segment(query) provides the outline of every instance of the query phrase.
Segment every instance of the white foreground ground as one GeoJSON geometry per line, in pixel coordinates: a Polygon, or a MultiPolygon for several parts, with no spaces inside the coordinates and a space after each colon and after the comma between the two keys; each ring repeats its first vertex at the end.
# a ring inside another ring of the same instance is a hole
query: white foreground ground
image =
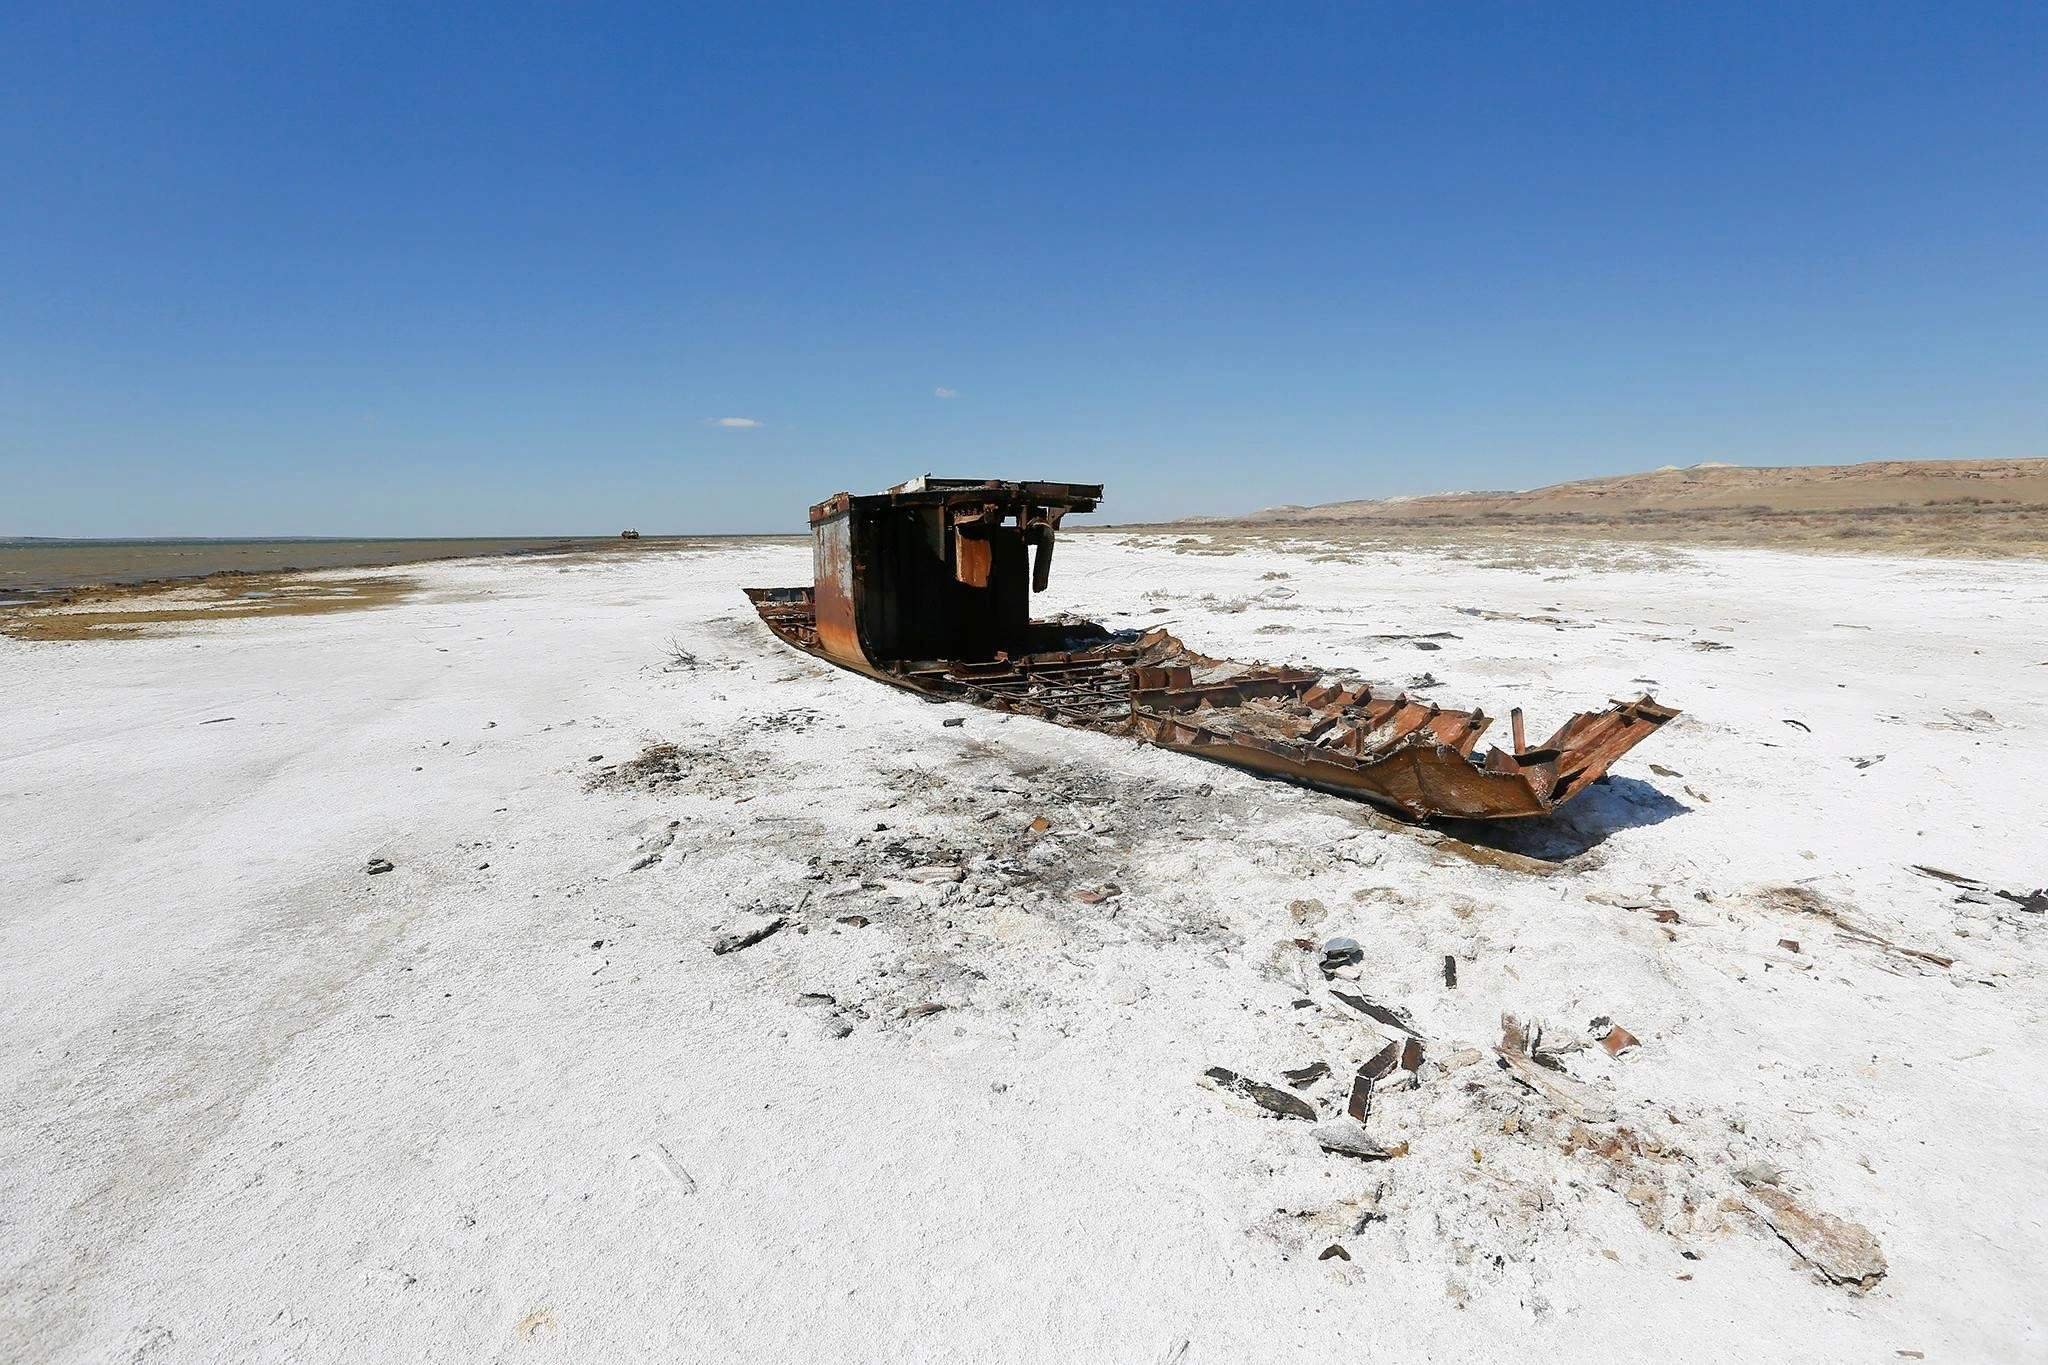
{"type": "Polygon", "coordinates": [[[1420,553],[1328,564],[1277,551],[1213,557],[1100,537],[1068,540],[1045,608],[1174,629],[1209,652],[1321,663],[1501,714],[1520,701],[1541,735],[1578,707],[1649,689],[1686,711],[1529,847],[1582,854],[1549,878],[1479,866],[1361,821],[1349,804],[1117,740],[915,699],[778,646],[737,589],[809,581],[808,550],[778,543],[590,561],[477,561],[425,566],[423,595],[375,612],[226,623],[158,640],[1,646],[0,1359],[31,1360],[1121,1360],[2013,1360],[2043,1357],[2048,1047],[2042,917],[1991,893],[2048,884],[2048,566],[1700,552],[1600,563],[1578,550],[1519,567],[1420,553]],[[1407,1155],[1370,1164],[1319,1150],[1311,1128],[1201,1084],[1212,1065],[1267,1082],[1320,1059],[1336,1073],[1300,1094],[1331,1114],[1386,1030],[1334,999],[1331,986],[1409,1011],[1426,1047],[1419,1087],[1376,1095],[1370,1131],[1407,1155]],[[1745,1181],[1875,1235],[1889,1272],[1865,1294],[1827,1282],[1758,1219],[1745,1181]],[[1502,1013],[1540,1022],[1578,1094],[1615,1107],[1619,1123],[1576,1125],[1496,1062],[1502,1013]],[[1362,944],[1356,979],[1326,982],[1296,938],[1362,944]],[[725,956],[707,945],[765,912],[791,916],[781,933],[725,956]],[[1619,1059],[1586,1042],[1604,1016],[1642,1040],[1619,1059]],[[1917,862],[1975,878],[1982,893],[1912,871],[1917,862]],[[930,865],[968,869],[960,885],[905,876],[930,865]]]}

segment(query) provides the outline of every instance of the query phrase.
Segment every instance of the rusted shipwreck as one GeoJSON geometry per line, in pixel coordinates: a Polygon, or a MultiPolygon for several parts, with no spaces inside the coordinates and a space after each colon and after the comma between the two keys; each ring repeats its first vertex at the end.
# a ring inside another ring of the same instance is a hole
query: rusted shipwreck
{"type": "Polygon", "coordinates": [[[791,646],[888,683],[925,694],[1139,738],[1167,748],[1364,799],[1410,818],[1499,819],[1547,814],[1605,773],[1615,760],[1678,713],[1647,696],[1574,716],[1542,743],[1526,744],[1520,709],[1511,712],[1512,748],[1473,752],[1492,719],[1310,669],[1235,662],[1197,654],[1164,630],[1117,632],[1069,617],[1032,621],[1029,594],[1047,588],[1057,532],[1065,515],[1094,511],[1103,495],[1101,485],[924,478],[867,497],[840,493],[810,508],[816,585],[746,590],[766,625],[791,646]]]}

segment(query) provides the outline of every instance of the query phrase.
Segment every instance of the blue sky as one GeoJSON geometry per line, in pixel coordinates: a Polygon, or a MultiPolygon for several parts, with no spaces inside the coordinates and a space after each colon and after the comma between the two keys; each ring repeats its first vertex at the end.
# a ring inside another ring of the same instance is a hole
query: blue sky
{"type": "Polygon", "coordinates": [[[446,534],[793,529],[812,499],[926,472],[1104,480],[1118,520],[1463,487],[1509,487],[1700,460],[1777,463],[2048,454],[2048,15],[2037,5],[677,5],[71,4],[4,7],[0,27],[0,534],[446,534]]]}

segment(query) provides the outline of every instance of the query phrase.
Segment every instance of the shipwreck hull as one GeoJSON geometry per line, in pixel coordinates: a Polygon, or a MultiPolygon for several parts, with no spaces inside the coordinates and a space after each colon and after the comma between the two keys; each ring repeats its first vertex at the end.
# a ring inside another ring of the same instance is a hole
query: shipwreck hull
{"type": "Polygon", "coordinates": [[[1118,635],[1088,621],[1031,621],[1027,594],[1046,587],[1055,532],[1066,512],[1094,510],[1100,486],[926,479],[868,497],[840,494],[811,508],[816,583],[810,588],[747,589],[763,621],[782,641],[817,657],[935,699],[960,701],[1114,734],[1371,802],[1409,818],[1503,819],[1545,815],[1604,774],[1612,763],[1678,713],[1646,696],[1575,716],[1541,744],[1525,744],[1520,710],[1511,712],[1512,745],[1473,756],[1492,719],[1309,669],[1235,662],[1197,654],[1164,630],[1118,635]]]}
{"type": "Polygon", "coordinates": [[[1612,763],[1678,712],[1646,697],[1575,717],[1542,745],[1516,753],[1494,748],[1481,763],[1471,757],[1472,744],[1490,723],[1479,713],[1448,711],[1398,693],[1381,698],[1366,686],[1329,684],[1306,672],[1203,659],[1205,665],[1244,669],[1236,695],[1212,688],[1185,710],[1154,706],[1136,680],[1149,658],[1201,659],[1164,631],[1076,650],[1056,650],[985,664],[933,661],[891,668],[842,659],[823,644],[806,610],[807,589],[748,589],[767,626],[784,642],[804,652],[936,700],[957,701],[1136,739],[1203,759],[1302,783],[1382,807],[1408,818],[1506,819],[1546,814],[1605,773],[1612,763]],[[1462,737],[1449,744],[1438,737],[1447,731],[1462,737]]]}

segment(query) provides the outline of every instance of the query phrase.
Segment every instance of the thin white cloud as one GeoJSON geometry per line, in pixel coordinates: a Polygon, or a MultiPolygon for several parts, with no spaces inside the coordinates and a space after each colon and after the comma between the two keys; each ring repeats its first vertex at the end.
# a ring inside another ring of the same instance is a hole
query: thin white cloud
{"type": "Polygon", "coordinates": [[[749,429],[760,428],[763,424],[759,420],[747,417],[723,417],[712,420],[710,424],[721,428],[738,429],[749,429]]]}
{"type": "Polygon", "coordinates": [[[959,396],[957,390],[947,387],[941,386],[934,389],[934,396],[941,399],[951,399],[959,396]]]}

